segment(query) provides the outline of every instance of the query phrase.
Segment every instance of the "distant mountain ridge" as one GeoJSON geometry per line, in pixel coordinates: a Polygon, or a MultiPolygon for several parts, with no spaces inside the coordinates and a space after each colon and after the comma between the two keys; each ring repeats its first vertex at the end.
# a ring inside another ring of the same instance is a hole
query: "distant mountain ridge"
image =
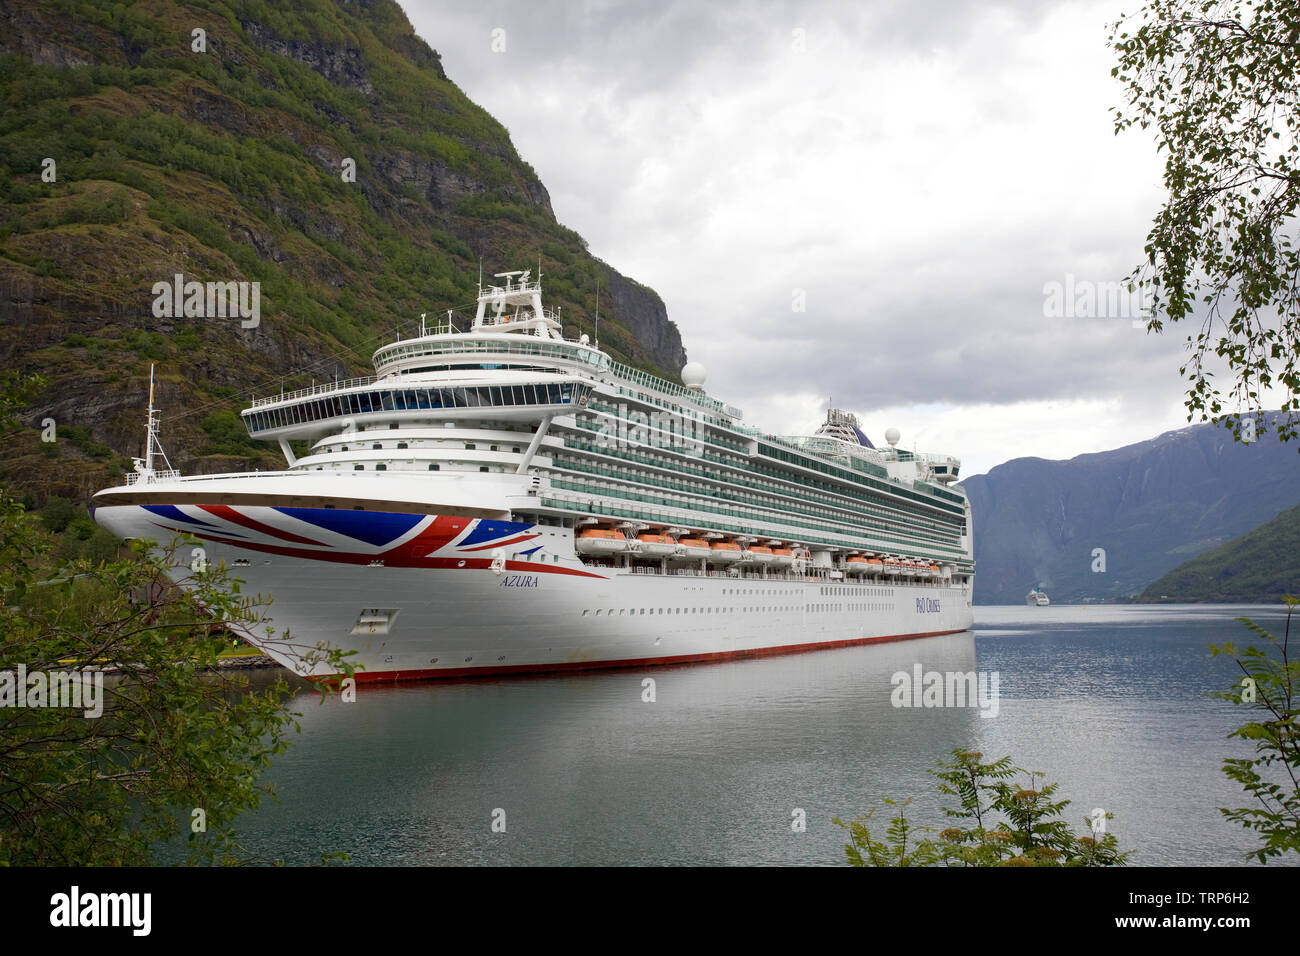
{"type": "Polygon", "coordinates": [[[1021,603],[1031,587],[1042,586],[1054,603],[1112,599],[1135,595],[1171,569],[1268,521],[1284,509],[1300,504],[1300,455],[1296,444],[1278,442],[1273,427],[1265,428],[1252,444],[1235,443],[1229,430],[1216,424],[1201,424],[1165,433],[1148,441],[1064,461],[1025,458],[1012,460],[962,482],[973,507],[977,604],[1021,603]]]}
{"type": "Polygon", "coordinates": [[[1204,602],[1226,603],[1239,602],[1259,603],[1277,601],[1287,595],[1300,598],[1300,505],[1282,512],[1266,523],[1177,567],[1148,586],[1139,598],[1143,601],[1204,602]]]}

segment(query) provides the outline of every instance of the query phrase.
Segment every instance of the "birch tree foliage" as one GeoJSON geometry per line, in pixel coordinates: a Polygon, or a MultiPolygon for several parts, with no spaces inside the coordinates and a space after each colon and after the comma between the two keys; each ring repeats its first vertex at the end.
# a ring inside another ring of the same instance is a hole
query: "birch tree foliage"
{"type": "Polygon", "coordinates": [[[1300,403],[1300,251],[1296,213],[1300,195],[1300,153],[1296,139],[1300,108],[1300,5],[1276,0],[1152,0],[1112,25],[1109,41],[1119,60],[1112,73],[1123,87],[1125,102],[1113,115],[1116,133],[1136,127],[1153,132],[1164,163],[1165,202],[1156,215],[1145,245],[1146,259],[1129,278],[1150,305],[1148,330],[1160,332],[1167,323],[1188,322],[1187,358],[1180,370],[1186,379],[1188,420],[1222,420],[1242,440],[1244,416],[1256,417],[1255,428],[1263,431],[1269,422],[1259,416],[1270,388],[1282,394],[1281,415],[1273,419],[1282,440],[1295,440],[1300,403]]]}

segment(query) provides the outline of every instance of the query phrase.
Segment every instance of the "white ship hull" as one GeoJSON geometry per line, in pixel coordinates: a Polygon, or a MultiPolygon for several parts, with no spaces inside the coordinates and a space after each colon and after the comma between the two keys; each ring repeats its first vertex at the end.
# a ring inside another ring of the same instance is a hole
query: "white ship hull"
{"type": "MultiPolygon", "coordinates": [[[[572,531],[496,519],[250,506],[116,506],[98,507],[95,519],[123,537],[164,539],[182,530],[199,538],[209,564],[223,563],[245,582],[244,594],[273,594],[265,628],[249,634],[249,639],[283,664],[307,676],[324,676],[323,668],[303,666],[302,653],[322,642],[349,652],[361,681],[441,678],[719,660],[936,635],[966,630],[972,625],[971,586],[858,580],[847,581],[769,571],[766,576],[731,576],[724,572],[646,573],[658,570],[591,566],[574,555],[572,531]]],[[[179,581],[191,572],[184,566],[174,572],[179,581]]]]}
{"type": "Polygon", "coordinates": [[[679,384],[615,361],[586,338],[564,339],[560,317],[542,306],[540,276],[504,271],[479,292],[472,327],[461,332],[451,323],[381,347],[372,356],[376,377],[308,387],[255,400],[241,415],[250,437],[279,442],[286,471],[181,477],[162,452],[151,383],[145,448],[126,484],[97,493],[95,519],[122,537],[168,542],[179,533],[197,538],[180,560],[226,565],[244,583],[243,592],[272,596],[266,619],[247,635],[274,657],[304,676],[323,676],[318,645],[348,651],[363,680],[388,680],[706,661],[953,633],[970,628],[974,564],[969,500],[955,486],[959,460],[899,449],[897,430],[886,430],[887,450],[874,447],[853,415],[834,408],[813,436],[776,436],[741,423],[742,411],[705,394],[703,367],[688,362],[679,384]]]}

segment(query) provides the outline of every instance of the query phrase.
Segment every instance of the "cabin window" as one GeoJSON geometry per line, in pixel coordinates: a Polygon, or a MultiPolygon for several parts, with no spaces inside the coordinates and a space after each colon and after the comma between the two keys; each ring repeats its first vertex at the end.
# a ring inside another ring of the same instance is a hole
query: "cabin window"
{"type": "Polygon", "coordinates": [[[361,471],[365,469],[365,466],[362,464],[354,465],[354,471],[361,471]]]}
{"type": "Polygon", "coordinates": [[[376,465],[376,471],[383,471],[387,470],[387,465],[382,463],[376,465]]]}
{"type": "Polygon", "coordinates": [[[440,470],[440,465],[436,463],[431,463],[428,467],[428,471],[436,471],[440,470]]]}

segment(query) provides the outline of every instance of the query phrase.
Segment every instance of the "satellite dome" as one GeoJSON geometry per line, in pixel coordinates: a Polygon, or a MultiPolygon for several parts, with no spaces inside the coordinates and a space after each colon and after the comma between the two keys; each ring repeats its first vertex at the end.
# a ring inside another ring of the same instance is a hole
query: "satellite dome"
{"type": "Polygon", "coordinates": [[[891,427],[886,430],[885,435],[886,442],[892,447],[896,445],[900,439],[900,433],[898,429],[891,427]]]}
{"type": "Polygon", "coordinates": [[[579,344],[584,345],[588,345],[590,342],[590,337],[585,333],[581,333],[579,340],[579,344]]]}
{"type": "Polygon", "coordinates": [[[701,389],[705,383],[706,377],[706,372],[705,368],[701,363],[692,361],[687,363],[681,370],[681,377],[683,382],[688,388],[697,389],[701,389]]]}

